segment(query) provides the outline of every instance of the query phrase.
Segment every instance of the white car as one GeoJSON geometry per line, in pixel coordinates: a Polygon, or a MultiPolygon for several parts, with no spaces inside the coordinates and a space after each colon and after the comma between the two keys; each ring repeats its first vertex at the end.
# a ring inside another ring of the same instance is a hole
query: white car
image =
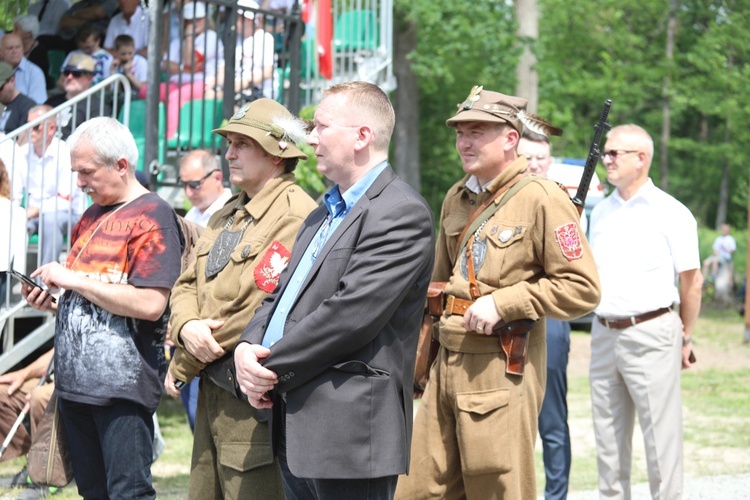
{"type": "MultiPolygon", "coordinates": [[[[580,159],[558,158],[554,158],[554,162],[550,167],[547,173],[547,177],[563,185],[568,191],[571,198],[574,197],[578,189],[584,168],[585,160],[580,159]]],[[[604,199],[605,195],[603,187],[595,171],[588,190],[585,202],[585,206],[587,214],[598,203],[604,199]]]]}

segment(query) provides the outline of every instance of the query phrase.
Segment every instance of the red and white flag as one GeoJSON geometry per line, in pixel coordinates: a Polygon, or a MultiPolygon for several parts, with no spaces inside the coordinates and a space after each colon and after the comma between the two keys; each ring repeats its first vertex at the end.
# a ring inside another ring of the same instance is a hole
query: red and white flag
{"type": "Polygon", "coordinates": [[[318,6],[317,47],[319,67],[319,74],[323,77],[328,80],[332,79],[333,74],[332,32],[333,28],[331,0],[318,0],[318,6]]]}

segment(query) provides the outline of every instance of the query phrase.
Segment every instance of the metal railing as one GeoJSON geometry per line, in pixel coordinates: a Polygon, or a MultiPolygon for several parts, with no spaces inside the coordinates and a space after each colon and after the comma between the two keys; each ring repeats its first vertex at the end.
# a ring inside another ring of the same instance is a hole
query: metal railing
{"type": "MultiPolygon", "coordinates": [[[[33,145],[23,146],[29,140],[32,130],[41,128],[46,132],[48,122],[52,120],[56,123],[56,134],[60,140],[62,129],[69,126],[71,132],[81,123],[76,112],[80,106],[85,112],[85,119],[100,116],[118,117],[128,127],[131,92],[130,82],[122,75],[113,75],[96,85],[20,127],[0,139],[0,157],[6,168],[11,185],[11,193],[19,193],[19,188],[13,183],[22,178],[29,179],[29,162],[22,153],[26,147],[30,150],[33,145]],[[98,102],[99,114],[92,114],[94,99],[98,102]],[[26,169],[24,178],[18,169],[26,169]]],[[[10,369],[54,336],[54,321],[53,316],[31,309],[19,295],[13,293],[14,280],[9,276],[5,295],[0,298],[0,341],[3,353],[0,357],[0,374],[10,369]],[[42,319],[42,324],[17,343],[15,332],[16,319],[37,317],[42,319]]],[[[37,251],[35,260],[27,257],[33,254],[34,247],[27,247],[21,256],[16,253],[18,235],[13,232],[13,223],[8,223],[8,234],[0,234],[0,240],[7,251],[6,259],[0,263],[0,270],[4,271],[11,268],[26,273],[42,264],[42,253],[37,251]]],[[[22,199],[11,200],[8,217],[11,221],[19,210],[25,214],[26,210],[23,206],[23,198],[28,198],[27,186],[22,187],[22,199]]],[[[62,252],[67,253],[70,247],[72,224],[68,224],[62,252]]],[[[40,224],[38,237],[37,250],[43,247],[45,235],[40,224]]],[[[72,201],[76,188],[71,175],[71,185],[65,187],[72,201]]],[[[67,211],[62,213],[73,219],[73,204],[69,202],[67,211]]],[[[60,177],[53,179],[41,178],[42,184],[56,182],[60,177]]],[[[59,227],[57,221],[62,212],[55,212],[55,227],[59,227]]],[[[48,146],[45,136],[43,140],[44,148],[48,146]]],[[[56,156],[58,168],[61,156],[56,156]]],[[[23,237],[27,237],[24,230],[23,237]]]]}

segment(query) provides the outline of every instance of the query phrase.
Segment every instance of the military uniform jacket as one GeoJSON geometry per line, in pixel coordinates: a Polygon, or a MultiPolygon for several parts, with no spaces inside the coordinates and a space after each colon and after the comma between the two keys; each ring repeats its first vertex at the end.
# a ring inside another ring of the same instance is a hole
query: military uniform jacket
{"type": "Polygon", "coordinates": [[[294,174],[288,173],[270,181],[256,196],[249,200],[245,193],[233,196],[226,205],[212,216],[196,245],[196,259],[194,265],[180,276],[171,295],[171,337],[177,347],[168,370],[179,380],[190,381],[206,366],[185,350],[179,334],[182,328],[189,320],[210,318],[224,321],[224,325],[212,333],[220,346],[228,352],[234,349],[235,344],[265,296],[275,288],[280,273],[287,264],[295,237],[304,219],[317,205],[302,189],[294,184],[294,174]],[[231,216],[237,213],[230,230],[237,231],[252,217],[252,222],[247,226],[226,267],[209,280],[206,276],[206,265],[211,248],[231,216]]]}
{"type": "MultiPolygon", "coordinates": [[[[565,192],[553,181],[536,177],[495,212],[475,234],[475,272],[481,295],[491,294],[502,319],[507,322],[524,318],[538,320],[546,316],[566,320],[582,316],[593,310],[600,300],[600,287],[596,266],[588,243],[580,230],[578,213],[565,192]]],[[[471,300],[465,255],[456,258],[460,235],[474,211],[496,192],[519,175],[525,175],[528,162],[521,156],[489,184],[487,191],[477,195],[466,188],[467,176],[452,187],[446,195],[441,214],[433,281],[448,281],[445,294],[471,300]]],[[[461,315],[443,315],[439,327],[439,342],[448,349],[459,352],[496,352],[501,350],[496,338],[464,331],[461,315]]],[[[543,335],[544,321],[538,321],[532,334],[543,335]]]]}

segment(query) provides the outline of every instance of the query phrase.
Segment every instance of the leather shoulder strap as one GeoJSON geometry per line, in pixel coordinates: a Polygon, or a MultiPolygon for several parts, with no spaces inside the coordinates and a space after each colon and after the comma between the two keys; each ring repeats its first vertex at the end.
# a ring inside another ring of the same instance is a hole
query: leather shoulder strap
{"type": "MultiPolygon", "coordinates": [[[[461,234],[460,243],[458,247],[457,258],[461,256],[463,250],[466,245],[471,234],[479,228],[483,222],[487,220],[524,187],[535,179],[537,176],[528,175],[515,182],[504,194],[500,200],[493,203],[498,196],[494,196],[489,200],[489,204],[485,203],[485,208],[480,207],[475,214],[469,221],[461,234]]],[[[500,190],[500,194],[504,193],[500,190]]]]}

